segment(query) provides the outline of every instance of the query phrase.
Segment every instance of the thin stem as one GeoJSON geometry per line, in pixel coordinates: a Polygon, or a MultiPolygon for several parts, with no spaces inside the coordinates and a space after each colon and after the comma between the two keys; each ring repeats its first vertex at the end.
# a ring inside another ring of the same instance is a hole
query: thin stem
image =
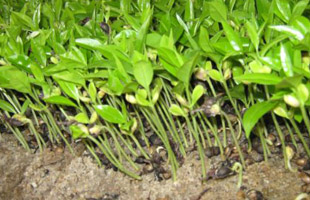
{"type": "Polygon", "coordinates": [[[186,115],[185,119],[190,132],[192,133],[195,139],[197,144],[198,150],[200,156],[202,168],[202,177],[205,178],[206,178],[206,174],[205,159],[204,151],[199,138],[198,133],[194,130],[188,117],[186,115]]]}
{"type": "Polygon", "coordinates": [[[296,149],[298,149],[298,148],[295,138],[291,129],[286,119],[284,119],[285,124],[290,135],[292,142],[296,149]]]}
{"type": "Polygon", "coordinates": [[[84,145],[86,146],[89,151],[95,159],[100,167],[102,167],[102,164],[99,158],[95,152],[94,147],[84,140],[83,141],[84,145]]]}
{"type": "MultiPolygon", "coordinates": [[[[129,171],[123,167],[120,163],[116,163],[118,164],[114,164],[117,168],[118,166],[118,169],[131,177],[132,177],[136,179],[141,180],[141,177],[130,171],[129,171]]],[[[103,147],[100,142],[90,135],[86,136],[92,141],[100,148],[102,152],[106,152],[104,148],[103,147]]],[[[113,163],[115,163],[115,160],[113,160],[109,157],[106,157],[113,163]]]]}
{"type": "Polygon", "coordinates": [[[302,143],[309,158],[310,158],[310,151],[308,145],[304,139],[304,138],[299,129],[294,119],[289,119],[289,120],[298,136],[302,143]]]}
{"type": "Polygon", "coordinates": [[[226,113],[222,111],[221,114],[225,117],[227,122],[232,136],[237,149],[237,151],[238,151],[242,166],[245,167],[245,163],[244,159],[243,154],[240,147],[235,133],[234,128],[233,128],[229,118],[226,113]]]}
{"type": "Polygon", "coordinates": [[[308,115],[306,110],[304,106],[300,106],[300,108],[303,118],[305,124],[308,132],[310,138],[310,124],[308,115]]]}

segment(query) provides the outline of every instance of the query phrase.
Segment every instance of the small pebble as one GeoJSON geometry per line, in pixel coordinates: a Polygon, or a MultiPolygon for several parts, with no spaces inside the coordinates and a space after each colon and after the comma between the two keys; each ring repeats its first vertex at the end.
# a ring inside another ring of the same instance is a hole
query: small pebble
{"type": "Polygon", "coordinates": [[[299,174],[301,175],[299,175],[303,182],[307,184],[310,184],[310,179],[309,175],[303,172],[301,173],[299,174]]]}

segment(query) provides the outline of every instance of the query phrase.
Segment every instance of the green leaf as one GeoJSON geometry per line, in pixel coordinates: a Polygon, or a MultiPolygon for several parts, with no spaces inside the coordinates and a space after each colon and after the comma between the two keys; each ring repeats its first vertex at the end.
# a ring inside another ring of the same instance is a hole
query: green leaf
{"type": "Polygon", "coordinates": [[[26,111],[29,106],[30,102],[31,103],[29,99],[27,99],[23,104],[22,106],[19,114],[23,115],[26,111]]]}
{"type": "Polygon", "coordinates": [[[291,14],[290,4],[289,0],[276,0],[276,4],[282,19],[286,20],[285,21],[285,23],[286,21],[287,23],[291,16],[291,14]]]}
{"type": "Polygon", "coordinates": [[[53,96],[43,99],[46,103],[56,104],[59,105],[63,105],[68,106],[77,107],[76,104],[75,104],[70,100],[67,98],[63,96],[53,96]]]}
{"type": "Polygon", "coordinates": [[[77,122],[86,124],[89,123],[89,119],[87,115],[85,113],[81,112],[82,113],[78,113],[74,118],[77,122]]]}
{"type": "Polygon", "coordinates": [[[22,71],[19,70],[12,66],[3,66],[1,67],[0,68],[0,87],[11,89],[24,93],[31,93],[31,87],[29,79],[27,75],[27,74],[22,71]]]}
{"type": "Polygon", "coordinates": [[[289,116],[286,105],[285,103],[280,103],[278,106],[273,109],[273,112],[279,116],[283,117],[284,118],[289,119],[289,116]]]}
{"type": "Polygon", "coordinates": [[[31,71],[34,76],[38,81],[43,82],[45,81],[44,76],[42,70],[38,65],[32,64],[30,66],[31,71]]]}
{"type": "Polygon", "coordinates": [[[16,112],[13,106],[9,103],[5,101],[0,99],[0,109],[4,110],[5,111],[10,112],[15,114],[16,112]]]}
{"type": "Polygon", "coordinates": [[[213,19],[218,22],[226,21],[227,19],[227,8],[223,1],[221,0],[215,0],[213,1],[208,3],[209,12],[212,19],[213,19]]]}
{"type": "Polygon", "coordinates": [[[133,72],[134,76],[140,85],[141,85],[147,90],[148,90],[153,78],[153,68],[151,63],[149,62],[143,61],[139,61],[133,65],[133,72]]]}
{"type": "Polygon", "coordinates": [[[185,112],[182,108],[175,104],[172,104],[170,108],[169,107],[169,111],[172,115],[177,116],[181,116],[186,117],[186,113],[185,112]]]}
{"type": "Polygon", "coordinates": [[[193,107],[196,103],[203,95],[205,92],[205,90],[203,86],[201,85],[197,85],[194,89],[191,96],[191,101],[192,99],[191,106],[189,107],[193,107]]]}
{"type": "Polygon", "coordinates": [[[16,12],[12,12],[12,17],[15,21],[16,24],[21,24],[28,28],[32,30],[35,30],[35,25],[30,17],[22,13],[16,12]]]}
{"type": "Polygon", "coordinates": [[[189,33],[188,27],[187,26],[182,19],[177,13],[176,16],[176,17],[179,23],[185,31],[187,33],[189,33]]]}
{"type": "Polygon", "coordinates": [[[256,50],[258,50],[259,42],[259,37],[258,32],[255,27],[254,24],[248,21],[247,21],[245,25],[246,25],[247,32],[256,50]]]}
{"type": "Polygon", "coordinates": [[[126,122],[126,120],[125,118],[119,110],[111,106],[107,105],[96,105],[95,108],[96,112],[105,120],[111,123],[121,124],[126,122]]]}
{"type": "Polygon", "coordinates": [[[71,125],[70,128],[70,130],[72,134],[73,139],[86,138],[88,138],[86,137],[90,134],[87,132],[86,132],[79,127],[80,126],[75,125],[71,125]]]}
{"type": "Polygon", "coordinates": [[[294,88],[296,87],[302,82],[303,76],[299,75],[295,75],[297,76],[288,77],[284,77],[280,83],[276,85],[276,88],[280,88],[278,89],[285,88],[294,88]]]}
{"type": "Polygon", "coordinates": [[[153,104],[147,100],[147,91],[144,89],[138,89],[135,96],[136,100],[139,105],[146,106],[150,106],[153,104]]]}
{"type": "MultiPolygon", "coordinates": [[[[291,24],[292,28],[293,28],[299,31],[304,35],[305,35],[310,32],[310,23],[309,19],[303,16],[298,16],[300,17],[297,17],[293,20],[291,24]]],[[[300,36],[299,38],[296,38],[300,40],[304,39],[305,38],[300,36]]]]}
{"type": "Polygon", "coordinates": [[[177,74],[177,78],[181,81],[187,86],[189,85],[189,82],[194,68],[198,60],[199,56],[198,52],[197,54],[196,52],[188,61],[183,64],[183,66],[178,69],[177,74]]]}
{"type": "Polygon", "coordinates": [[[289,52],[288,53],[288,49],[287,45],[285,45],[281,43],[280,52],[280,58],[283,70],[287,77],[288,76],[293,76],[293,67],[289,52]]]}
{"type": "Polygon", "coordinates": [[[79,102],[79,92],[75,84],[69,82],[56,79],[56,80],[63,92],[78,102],[79,102]]]}
{"type": "Polygon", "coordinates": [[[85,85],[85,81],[83,77],[80,73],[73,71],[62,71],[64,72],[60,72],[52,75],[54,79],[57,79],[69,82],[80,85],[80,86],[84,86],[85,85]]]}
{"type": "Polygon", "coordinates": [[[275,25],[273,26],[269,26],[269,28],[273,29],[282,33],[284,33],[295,38],[300,41],[304,39],[304,35],[297,29],[291,26],[283,25],[275,25]]]}
{"type": "Polygon", "coordinates": [[[294,6],[292,11],[291,20],[295,18],[296,17],[301,16],[309,3],[309,0],[301,0],[297,2],[294,6]]]}
{"type": "Polygon", "coordinates": [[[223,82],[224,80],[224,78],[220,72],[214,69],[211,70],[210,71],[209,69],[208,74],[211,78],[212,79],[216,81],[223,82]]]}
{"type": "Polygon", "coordinates": [[[208,29],[206,29],[202,26],[201,25],[199,36],[199,44],[202,49],[206,52],[213,52],[213,50],[210,44],[209,39],[209,34],[207,30],[208,29]]]}
{"type": "Polygon", "coordinates": [[[222,24],[226,35],[228,39],[230,44],[234,50],[238,52],[243,50],[242,44],[241,40],[239,36],[226,21],[223,21],[222,24]]]}
{"type": "Polygon", "coordinates": [[[46,66],[46,54],[43,46],[40,45],[36,40],[32,39],[31,42],[31,48],[35,57],[39,63],[40,64],[44,66],[46,66]]]}
{"type": "Polygon", "coordinates": [[[282,79],[276,75],[272,74],[260,73],[252,73],[250,74],[246,74],[239,76],[233,78],[237,81],[244,81],[246,82],[259,84],[266,85],[275,85],[281,82],[282,79]]]}
{"type": "Polygon", "coordinates": [[[275,108],[278,103],[277,101],[267,101],[263,102],[257,103],[250,107],[245,113],[242,120],[243,125],[246,135],[247,138],[249,138],[252,130],[255,125],[261,117],[274,108],[275,108]]]}
{"type": "Polygon", "coordinates": [[[95,86],[94,82],[90,82],[88,86],[88,93],[93,103],[94,103],[96,102],[97,92],[96,86],[95,86]]]}
{"type": "Polygon", "coordinates": [[[54,7],[55,11],[55,15],[57,20],[61,19],[60,18],[60,15],[62,10],[62,6],[63,4],[62,0],[56,0],[55,5],[55,9],[54,7]]]}
{"type": "Polygon", "coordinates": [[[15,54],[17,55],[13,55],[8,58],[8,59],[13,65],[19,69],[20,69],[28,73],[31,73],[31,68],[30,70],[31,66],[30,68],[31,64],[31,61],[29,57],[24,55],[19,55],[15,54]]]}

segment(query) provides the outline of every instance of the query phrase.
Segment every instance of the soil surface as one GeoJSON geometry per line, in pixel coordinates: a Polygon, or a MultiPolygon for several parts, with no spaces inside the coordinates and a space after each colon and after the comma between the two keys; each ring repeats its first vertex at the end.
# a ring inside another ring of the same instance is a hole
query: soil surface
{"type": "MultiPolygon", "coordinates": [[[[198,156],[197,152],[190,153],[182,166],[178,171],[178,179],[174,183],[171,179],[160,181],[156,181],[153,173],[143,175],[143,181],[134,180],[112,169],[108,169],[100,168],[86,151],[79,144],[75,148],[79,156],[73,156],[67,151],[56,150],[52,151],[48,149],[41,153],[28,153],[20,146],[12,135],[2,134],[0,138],[0,199],[6,200],[13,199],[19,200],[24,199],[39,200],[43,199],[52,200],[62,199],[93,200],[97,199],[104,200],[111,199],[129,200],[133,199],[152,200],[194,200],[198,199],[213,200],[226,200],[245,199],[244,195],[248,190],[253,189],[261,191],[265,199],[276,200],[284,200],[295,199],[297,195],[301,193],[301,187],[303,183],[299,176],[298,172],[294,173],[284,169],[284,165],[283,158],[278,157],[272,158],[268,162],[261,162],[250,165],[243,174],[243,186],[247,188],[243,192],[237,188],[238,179],[238,175],[231,176],[220,180],[212,180],[202,183],[200,161],[196,159],[198,156]]],[[[213,158],[206,161],[207,170],[209,171],[218,158],[213,158]]],[[[292,168],[297,168],[294,164],[292,168]]]]}

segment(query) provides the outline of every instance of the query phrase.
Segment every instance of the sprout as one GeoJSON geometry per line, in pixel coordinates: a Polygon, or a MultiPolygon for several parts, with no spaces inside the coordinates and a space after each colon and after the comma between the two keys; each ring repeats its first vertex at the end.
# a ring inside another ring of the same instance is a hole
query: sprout
{"type": "Polygon", "coordinates": [[[98,125],[96,125],[92,127],[89,129],[89,132],[93,135],[99,135],[100,131],[102,130],[102,126],[98,125]]]}
{"type": "Polygon", "coordinates": [[[175,93],[176,98],[181,105],[188,107],[189,105],[186,99],[180,95],[176,93],[176,95],[175,93]]]}
{"type": "Polygon", "coordinates": [[[206,81],[207,79],[207,71],[206,70],[202,68],[198,68],[196,72],[195,73],[195,77],[199,80],[206,81]]]}
{"type": "Polygon", "coordinates": [[[134,95],[128,94],[126,94],[125,97],[126,101],[127,101],[132,104],[136,104],[137,102],[137,101],[134,95]]]}
{"type": "Polygon", "coordinates": [[[284,95],[284,102],[289,105],[293,107],[298,107],[300,106],[300,102],[298,100],[293,94],[288,94],[290,95],[284,95]]]}

